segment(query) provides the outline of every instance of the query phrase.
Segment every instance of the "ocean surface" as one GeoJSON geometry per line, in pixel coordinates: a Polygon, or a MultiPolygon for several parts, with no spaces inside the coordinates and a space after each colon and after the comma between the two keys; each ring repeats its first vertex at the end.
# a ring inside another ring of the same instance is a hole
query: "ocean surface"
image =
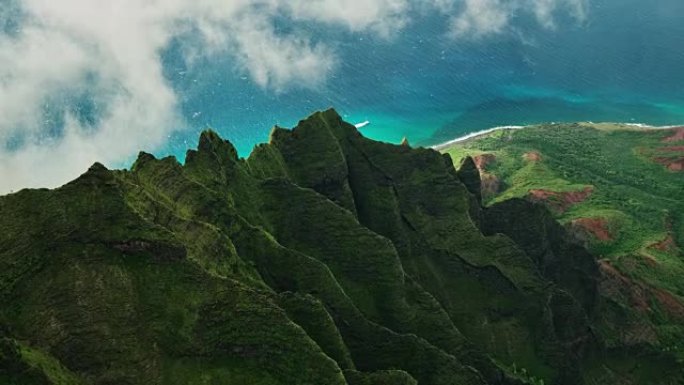
{"type": "Polygon", "coordinates": [[[281,92],[262,89],[249,78],[235,70],[230,58],[215,58],[187,67],[179,53],[180,47],[172,45],[163,54],[165,75],[182,99],[182,111],[190,126],[177,130],[160,155],[173,154],[182,159],[186,149],[196,144],[198,132],[210,126],[235,144],[242,156],[248,156],[255,144],[266,141],[273,124],[291,128],[302,118],[317,110],[333,107],[349,122],[371,121],[361,132],[372,138],[397,143],[405,137],[414,145],[431,145],[486,128],[503,125],[523,125],[546,122],[605,121],[668,125],[684,124],[684,0],[591,0],[585,22],[559,17],[553,30],[544,29],[535,22],[521,17],[512,24],[514,32],[477,41],[455,40],[447,36],[446,16],[416,15],[409,26],[396,36],[387,39],[314,25],[308,26],[316,40],[330,41],[340,61],[331,78],[317,90],[292,88],[281,92]]]}

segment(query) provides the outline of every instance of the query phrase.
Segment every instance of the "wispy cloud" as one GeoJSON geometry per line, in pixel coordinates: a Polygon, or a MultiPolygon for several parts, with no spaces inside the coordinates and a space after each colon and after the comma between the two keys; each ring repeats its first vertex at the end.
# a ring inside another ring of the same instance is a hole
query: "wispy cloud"
{"type": "Polygon", "coordinates": [[[6,8],[1,17],[5,20],[22,17],[11,32],[0,36],[0,144],[13,143],[12,148],[0,148],[0,193],[24,187],[56,186],[76,176],[94,161],[113,164],[129,157],[141,148],[154,149],[162,145],[172,129],[185,126],[178,112],[177,97],[164,77],[160,54],[173,38],[195,29],[201,34],[200,45],[194,53],[212,52],[221,49],[234,55],[242,70],[261,86],[279,90],[295,82],[302,86],[316,86],[325,80],[335,63],[332,51],[324,46],[311,44],[306,35],[279,36],[274,32],[271,20],[285,6],[275,1],[166,0],[162,1],[119,0],[102,3],[85,0],[24,0],[11,13],[6,8]],[[78,100],[64,101],[72,95],[83,95],[93,106],[92,119],[83,119],[78,100]]]}
{"type": "Polygon", "coordinates": [[[321,44],[313,45],[307,37],[291,36],[284,37],[276,34],[270,20],[262,16],[239,21],[233,27],[238,62],[242,69],[250,73],[254,81],[260,86],[280,91],[292,83],[303,84],[311,86],[323,83],[336,64],[336,60],[330,48],[321,44]]]}
{"type": "Polygon", "coordinates": [[[373,33],[389,39],[409,22],[417,6],[452,15],[453,34],[458,37],[488,35],[505,31],[513,12],[525,10],[533,13],[544,26],[553,26],[553,14],[563,6],[579,18],[585,13],[582,0],[514,0],[514,8],[502,0],[346,0],[116,0],[104,2],[88,0],[5,0],[0,11],[0,194],[25,187],[55,187],[75,177],[94,161],[115,164],[133,155],[139,148],[154,149],[163,145],[171,131],[185,125],[178,108],[178,97],[163,74],[163,65],[160,55],[173,39],[186,37],[192,30],[195,46],[185,51],[187,61],[202,55],[232,55],[239,71],[248,75],[259,86],[277,92],[292,87],[319,87],[334,71],[338,62],[333,43],[316,41],[302,29],[284,34],[276,31],[274,20],[286,18],[295,22],[315,22],[359,33],[373,33]]]}
{"type": "MultiPolygon", "coordinates": [[[[587,0],[465,0],[457,1],[453,0],[449,9],[453,10],[454,6],[460,5],[460,11],[455,13],[451,20],[451,35],[456,38],[477,39],[506,32],[515,16],[527,14],[534,16],[541,26],[550,29],[555,28],[556,13],[563,12],[570,15],[580,22],[586,18],[587,0]]],[[[434,0],[442,2],[442,8],[448,0],[434,0]]]]}
{"type": "Polygon", "coordinates": [[[454,37],[478,37],[500,33],[508,25],[510,16],[513,10],[511,3],[503,2],[499,0],[465,0],[464,9],[460,14],[452,18],[451,25],[451,32],[454,37]]]}
{"type": "Polygon", "coordinates": [[[287,10],[296,19],[313,19],[324,22],[341,24],[354,31],[372,30],[386,37],[405,26],[409,19],[410,0],[290,0],[285,2],[287,10]]]}

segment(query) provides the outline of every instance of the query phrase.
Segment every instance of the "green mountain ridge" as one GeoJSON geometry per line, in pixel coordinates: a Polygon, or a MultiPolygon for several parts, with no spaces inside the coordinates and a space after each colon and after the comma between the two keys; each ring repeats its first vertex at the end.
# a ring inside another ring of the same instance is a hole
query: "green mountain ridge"
{"type": "Polygon", "coordinates": [[[615,337],[610,333],[632,325],[634,314],[606,299],[601,291],[602,275],[594,256],[580,246],[543,206],[518,199],[481,207],[480,174],[472,158],[456,171],[449,156],[427,149],[391,145],[366,139],[333,110],[313,114],[291,131],[275,127],[269,143],[257,146],[248,159],[239,159],[235,148],[210,130],[202,133],[197,150],[188,151],[184,165],[171,158],[158,159],[142,152],[130,170],[112,171],[96,163],[83,176],[55,190],[25,190],[0,198],[0,383],[33,384],[431,384],[684,384],[684,364],[676,354],[653,342],[615,337]]]}

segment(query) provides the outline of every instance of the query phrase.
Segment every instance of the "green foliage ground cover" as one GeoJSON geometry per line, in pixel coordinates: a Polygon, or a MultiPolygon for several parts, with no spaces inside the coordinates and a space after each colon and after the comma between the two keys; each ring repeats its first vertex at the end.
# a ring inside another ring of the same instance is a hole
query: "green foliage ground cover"
{"type": "Polygon", "coordinates": [[[594,236],[580,237],[594,254],[608,263],[630,280],[633,292],[619,305],[629,312],[634,310],[636,292],[645,292],[644,299],[650,308],[647,315],[651,320],[663,346],[676,343],[684,338],[679,307],[684,297],[684,253],[684,172],[668,169],[655,158],[665,155],[682,157],[681,142],[669,140],[678,130],[648,129],[622,125],[588,124],[558,124],[533,126],[520,130],[503,130],[457,144],[443,151],[452,155],[457,166],[463,157],[494,153],[496,161],[486,166],[486,171],[500,179],[501,189],[484,197],[485,204],[492,205],[514,197],[530,199],[530,190],[540,189],[558,192],[578,191],[590,185],[592,193],[586,200],[571,205],[563,212],[551,210],[556,218],[572,232],[578,232],[573,222],[586,218],[603,220],[611,239],[602,239],[594,236]],[[668,306],[653,297],[652,289],[674,296],[668,306]],[[540,160],[531,161],[525,154],[538,153],[540,160]],[[659,249],[657,245],[665,241],[666,247],[659,249]]]}
{"type": "MultiPolygon", "coordinates": [[[[292,130],[275,128],[269,143],[259,145],[248,159],[239,159],[233,146],[210,130],[203,133],[197,149],[189,151],[183,165],[173,158],[157,159],[143,152],[130,170],[110,171],[97,163],[73,182],[54,190],[26,190],[0,198],[0,379],[10,383],[121,384],[385,384],[466,385],[538,383],[551,384],[590,384],[590,378],[607,378],[606,384],[635,383],[634,368],[610,350],[628,346],[623,340],[607,341],[602,330],[621,326],[619,312],[598,306],[598,268],[592,256],[571,241],[543,207],[513,200],[485,210],[478,204],[474,170],[456,172],[450,158],[433,151],[370,141],[331,110],[312,115],[292,130]],[[528,216],[531,226],[517,226],[514,220],[528,216]]],[[[682,384],[684,377],[673,351],[651,344],[640,363],[640,373],[660,372],[661,378],[636,382],[647,384],[682,384]]]]}
{"type": "Polygon", "coordinates": [[[652,159],[654,152],[669,145],[662,140],[671,135],[673,131],[597,126],[585,124],[533,126],[522,130],[506,130],[472,140],[445,150],[457,161],[466,154],[492,153],[497,155],[497,160],[489,170],[504,181],[504,189],[496,195],[489,196],[485,203],[491,203],[512,197],[523,197],[532,189],[538,188],[556,191],[572,191],[587,186],[594,186],[595,190],[588,200],[574,206],[567,212],[559,214],[558,218],[562,223],[576,218],[609,216],[625,223],[616,227],[615,241],[607,244],[596,243],[592,245],[597,252],[608,257],[627,254],[646,247],[665,238],[668,231],[666,224],[671,222],[674,235],[681,245],[684,235],[684,173],[670,171],[652,159]],[[542,160],[538,162],[525,161],[523,155],[533,151],[539,152],[542,160]]]}

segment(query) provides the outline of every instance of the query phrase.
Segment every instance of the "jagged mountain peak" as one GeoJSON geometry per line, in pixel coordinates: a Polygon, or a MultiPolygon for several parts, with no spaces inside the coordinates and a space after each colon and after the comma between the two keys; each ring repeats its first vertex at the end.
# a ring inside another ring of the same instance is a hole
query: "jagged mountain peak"
{"type": "MultiPolygon", "coordinates": [[[[110,171],[96,165],[68,188],[0,197],[0,299],[6,312],[0,313],[0,325],[6,325],[7,346],[26,347],[22,353],[0,358],[23,362],[18,367],[38,367],[48,360],[74,383],[198,383],[206,379],[220,383],[289,384],[386,384],[468,385],[537,383],[558,384],[592,384],[592,378],[605,378],[604,384],[621,384],[637,377],[614,362],[630,363],[634,356],[605,347],[592,327],[604,314],[595,301],[595,260],[563,236],[563,228],[546,222],[539,226],[518,226],[519,218],[550,221],[542,206],[526,217],[525,206],[515,205],[484,209],[477,200],[476,169],[471,161],[456,172],[449,159],[432,150],[390,145],[365,139],[333,110],[312,114],[292,130],[276,129],[269,143],[257,147],[247,160],[238,159],[235,148],[212,131],[202,132],[197,150],[189,151],[185,164],[141,153],[131,171],[110,171]],[[551,233],[555,247],[546,247],[551,233]]],[[[666,355],[648,350],[640,365],[660,368],[663,384],[676,384],[679,367],[666,355]]],[[[23,372],[6,371],[8,378],[21,378],[23,372]]]]}

